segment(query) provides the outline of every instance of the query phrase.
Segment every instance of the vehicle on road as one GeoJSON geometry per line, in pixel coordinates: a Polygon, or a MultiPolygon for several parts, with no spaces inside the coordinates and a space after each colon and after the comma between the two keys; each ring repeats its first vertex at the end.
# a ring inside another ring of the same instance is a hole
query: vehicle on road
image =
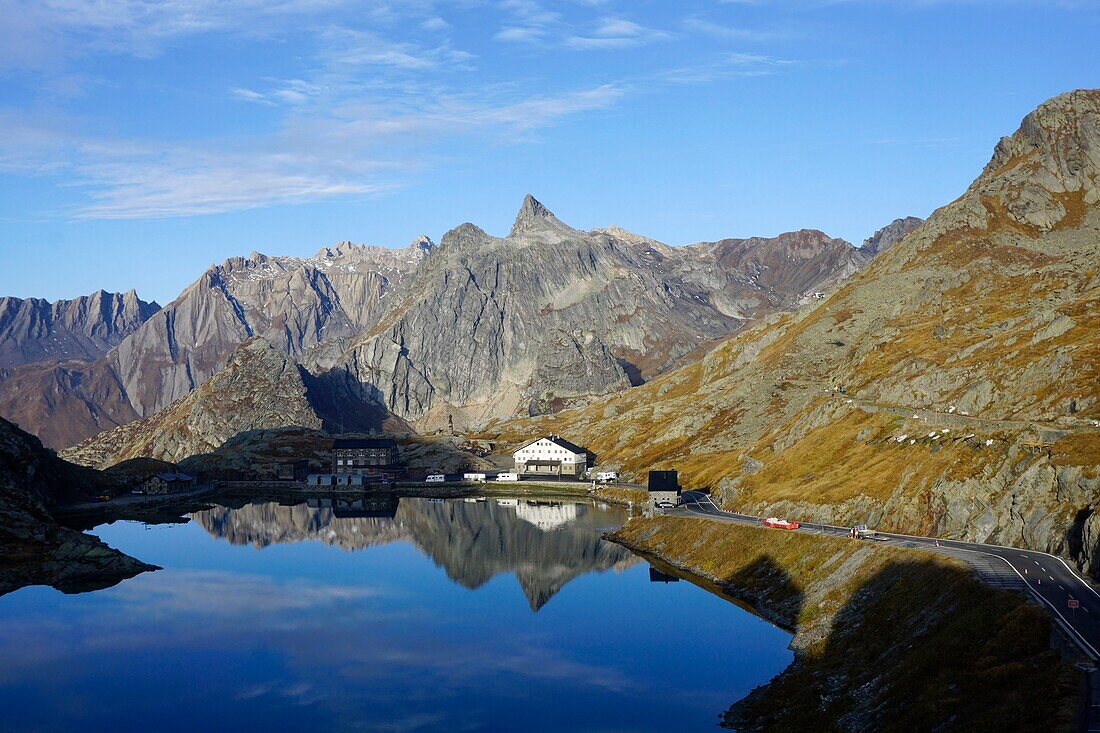
{"type": "Polygon", "coordinates": [[[597,483],[611,483],[619,481],[619,476],[618,472],[612,471],[595,472],[594,479],[597,483]]]}
{"type": "Polygon", "coordinates": [[[111,497],[108,495],[99,495],[91,497],[91,501],[99,503],[106,502],[110,501],[111,497]]]}
{"type": "Polygon", "coordinates": [[[762,521],[762,525],[772,528],[791,530],[795,530],[799,528],[799,523],[773,517],[769,517],[762,521]]]}
{"type": "Polygon", "coordinates": [[[473,472],[463,473],[463,481],[468,482],[484,483],[487,479],[487,475],[484,473],[473,472]]]}
{"type": "Polygon", "coordinates": [[[425,479],[425,483],[444,483],[446,479],[444,474],[428,474],[425,479]]]}
{"type": "Polygon", "coordinates": [[[656,507],[660,509],[672,509],[676,506],[673,502],[667,501],[660,501],[655,504],[656,507]]]}
{"type": "Polygon", "coordinates": [[[519,477],[517,473],[511,472],[498,473],[495,480],[502,482],[514,482],[519,481],[519,477]]]}

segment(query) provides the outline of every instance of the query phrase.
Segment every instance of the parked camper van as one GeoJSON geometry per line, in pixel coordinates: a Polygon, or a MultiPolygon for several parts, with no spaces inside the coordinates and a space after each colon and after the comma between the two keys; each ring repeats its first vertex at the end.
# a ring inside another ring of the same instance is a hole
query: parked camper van
{"type": "Polygon", "coordinates": [[[468,482],[473,482],[484,483],[487,479],[487,475],[484,473],[469,472],[471,473],[463,473],[463,481],[468,482]]]}
{"type": "Polygon", "coordinates": [[[599,483],[608,483],[617,482],[619,479],[619,474],[614,471],[604,471],[595,473],[594,479],[599,483]]]}
{"type": "Polygon", "coordinates": [[[426,476],[425,483],[441,483],[445,482],[445,474],[431,474],[426,476]]]}
{"type": "Polygon", "coordinates": [[[515,482],[519,480],[518,474],[513,472],[505,472],[497,474],[495,481],[506,482],[515,482]]]}

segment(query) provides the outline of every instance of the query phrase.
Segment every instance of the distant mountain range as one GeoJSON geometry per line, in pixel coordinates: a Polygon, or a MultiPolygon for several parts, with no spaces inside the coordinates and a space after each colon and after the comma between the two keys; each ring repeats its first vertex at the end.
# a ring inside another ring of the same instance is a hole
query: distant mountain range
{"type": "Polygon", "coordinates": [[[423,236],[402,250],[343,244],[321,250],[312,258],[272,257],[256,253],[212,267],[163,309],[126,296],[92,296],[117,305],[13,304],[8,351],[0,351],[0,413],[59,449],[103,432],[149,418],[185,397],[225,367],[240,344],[258,336],[299,366],[312,407],[327,430],[372,430],[398,423],[419,430],[477,428],[496,418],[552,412],[626,389],[703,355],[714,343],[766,315],[795,308],[810,294],[841,283],[868,263],[869,252],[810,229],[768,238],[730,239],[675,248],[613,227],[586,232],[568,227],[531,196],[525,199],[507,238],[493,237],[470,223],[448,232],[438,246],[423,236]],[[56,316],[74,311],[119,314],[85,322],[56,316]],[[82,341],[72,334],[95,333],[82,341]]]}
{"type": "Polygon", "coordinates": [[[160,309],[159,304],[142,301],[133,290],[124,294],[100,292],[70,300],[60,300],[52,303],[37,298],[23,299],[0,296],[0,369],[41,361],[63,361],[71,359],[93,360],[104,356],[108,351],[134,332],[160,309]]]}

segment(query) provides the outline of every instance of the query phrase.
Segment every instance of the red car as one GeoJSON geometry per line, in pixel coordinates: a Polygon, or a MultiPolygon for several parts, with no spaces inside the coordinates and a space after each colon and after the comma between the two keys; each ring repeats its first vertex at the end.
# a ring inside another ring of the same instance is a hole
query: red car
{"type": "Polygon", "coordinates": [[[772,528],[791,530],[795,530],[799,528],[799,523],[772,517],[763,520],[763,525],[772,528]]]}

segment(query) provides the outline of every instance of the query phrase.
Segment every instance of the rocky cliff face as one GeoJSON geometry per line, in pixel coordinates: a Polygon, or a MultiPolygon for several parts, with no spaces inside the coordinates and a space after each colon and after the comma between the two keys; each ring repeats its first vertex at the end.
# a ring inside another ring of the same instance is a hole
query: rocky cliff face
{"type": "Polygon", "coordinates": [[[63,452],[63,457],[83,465],[104,468],[131,458],[146,457],[175,462],[187,457],[212,451],[233,437],[245,432],[291,426],[320,429],[321,421],[311,405],[297,364],[282,351],[261,337],[253,337],[234,351],[224,368],[197,389],[154,415],[102,433],[63,452]]]}
{"type": "Polygon", "coordinates": [[[691,485],[714,487],[728,504],[757,513],[787,513],[800,518],[859,523],[1046,549],[1075,557],[1085,567],[1097,569],[1093,509],[1100,487],[1100,297],[1100,91],[1077,91],[1051,100],[1026,117],[1017,133],[998,143],[992,160],[971,187],[823,302],[778,317],[723,344],[698,361],[639,388],[549,420],[501,426],[505,437],[551,430],[585,442],[607,462],[638,471],[674,464],[691,485]]]}
{"type": "Polygon", "coordinates": [[[24,299],[0,296],[0,368],[8,368],[39,361],[59,362],[72,359],[93,360],[102,356],[136,330],[160,309],[157,304],[144,302],[132,290],[123,294],[102,291],[71,300],[60,300],[52,303],[38,298],[24,299]]]}
{"type": "Polygon", "coordinates": [[[539,202],[527,196],[508,237],[496,238],[469,223],[450,231],[420,269],[399,303],[341,354],[316,354],[309,370],[343,373],[390,410],[421,428],[475,427],[494,417],[555,411],[598,395],[618,392],[665,370],[690,353],[763,314],[793,306],[807,291],[846,278],[862,265],[861,255],[851,245],[818,232],[797,232],[772,239],[734,240],[675,248],[616,229],[583,232],[565,225],[539,202]]]}
{"type": "Polygon", "coordinates": [[[918,228],[923,222],[921,218],[911,216],[897,219],[877,231],[863,242],[860,251],[872,257],[882,253],[904,239],[910,233],[918,228]]]}

